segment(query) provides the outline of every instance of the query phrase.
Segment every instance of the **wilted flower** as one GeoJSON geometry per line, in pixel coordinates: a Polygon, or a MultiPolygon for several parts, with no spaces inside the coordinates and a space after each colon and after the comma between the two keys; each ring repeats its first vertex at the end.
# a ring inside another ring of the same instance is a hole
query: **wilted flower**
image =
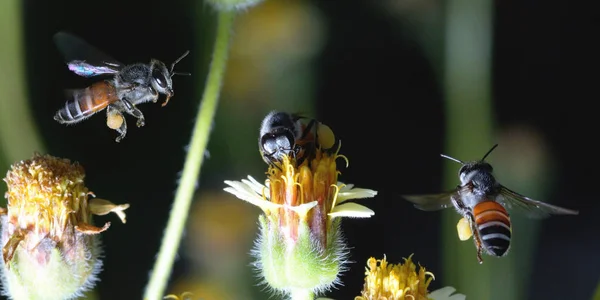
{"type": "Polygon", "coordinates": [[[276,290],[284,293],[309,292],[318,293],[328,289],[337,283],[339,273],[344,270],[347,254],[346,247],[341,235],[340,224],[340,217],[352,217],[367,218],[373,215],[373,211],[361,205],[346,202],[347,200],[373,197],[378,193],[374,190],[355,188],[337,181],[338,171],[336,160],[342,156],[318,150],[314,160],[304,160],[300,166],[296,166],[296,160],[285,155],[281,164],[269,166],[268,175],[265,186],[248,175],[248,180],[236,181],[224,181],[228,186],[225,190],[248,202],[261,208],[265,214],[259,217],[260,225],[260,232],[254,251],[257,260],[256,265],[269,286],[276,290]]]}
{"type": "Polygon", "coordinates": [[[102,263],[99,258],[101,252],[98,234],[108,229],[111,224],[107,222],[101,227],[93,226],[92,215],[104,215],[114,211],[125,224],[125,211],[130,204],[116,205],[104,199],[87,199],[94,194],[88,190],[84,184],[85,173],[83,167],[66,159],[62,159],[47,155],[35,154],[33,158],[14,164],[4,180],[9,188],[6,194],[7,208],[1,210],[2,238],[3,253],[1,268],[4,295],[17,299],[71,299],[79,296],[94,285],[102,263]]]}
{"type": "Polygon", "coordinates": [[[433,273],[426,271],[425,267],[419,266],[418,273],[415,265],[412,260],[412,255],[407,258],[403,264],[388,264],[385,255],[383,259],[377,260],[372,257],[367,261],[365,284],[360,296],[355,297],[355,300],[425,300],[429,299],[438,300],[464,300],[466,296],[458,294],[450,296],[455,289],[447,287],[428,293],[428,287],[431,281],[435,279],[433,273]]]}

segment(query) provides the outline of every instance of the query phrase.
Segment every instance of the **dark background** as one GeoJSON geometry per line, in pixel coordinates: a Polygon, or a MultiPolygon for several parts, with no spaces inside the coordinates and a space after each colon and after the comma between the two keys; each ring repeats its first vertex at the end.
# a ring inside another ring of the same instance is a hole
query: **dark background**
{"type": "MultiPolygon", "coordinates": [[[[117,222],[102,236],[106,254],[101,280],[97,287],[100,299],[139,299],[147,282],[167,219],[204,82],[209,52],[213,40],[214,12],[200,1],[122,1],[107,0],[100,2],[78,1],[24,1],[24,16],[27,77],[32,108],[49,153],[81,162],[86,169],[88,187],[104,198],[131,203],[126,226],[117,222]],[[177,70],[194,72],[192,77],[175,78],[176,95],[165,109],[151,103],[143,106],[147,125],[140,130],[130,118],[128,135],[120,145],[114,142],[117,133],[106,129],[104,117],[95,117],[76,126],[66,127],[53,121],[52,116],[62,104],[62,89],[87,85],[89,81],[69,73],[52,41],[52,34],[61,30],[73,32],[123,62],[147,61],[152,57],[170,62],[188,48],[192,54],[180,63],[177,70]]],[[[442,162],[438,154],[444,152],[444,113],[442,84],[436,78],[432,65],[418,43],[399,33],[406,29],[367,1],[313,1],[328,25],[328,34],[322,50],[312,62],[315,76],[314,99],[317,118],[334,129],[337,136],[344,139],[344,154],[350,158],[351,167],[343,173],[344,181],[380,191],[374,200],[360,202],[377,212],[371,220],[346,220],[342,226],[352,250],[352,270],[342,277],[344,285],[326,296],[338,299],[351,299],[358,294],[363,281],[364,263],[368,257],[387,254],[389,261],[399,261],[414,251],[417,260],[436,273],[442,275],[440,213],[422,213],[399,198],[399,194],[439,191],[442,181],[442,162]]],[[[595,117],[599,114],[591,107],[598,97],[591,89],[597,78],[586,74],[597,54],[584,44],[591,36],[581,38],[581,32],[591,27],[591,19],[560,1],[525,1],[496,1],[493,46],[493,102],[497,126],[524,124],[534,127],[541,133],[553,155],[557,178],[547,201],[581,211],[578,217],[556,217],[544,221],[534,253],[533,274],[526,299],[590,299],[599,279],[600,249],[596,212],[600,207],[597,194],[595,117]]],[[[224,179],[236,179],[246,175],[227,169],[227,158],[219,158],[220,147],[226,147],[230,153],[239,147],[255,147],[233,139],[223,140],[214,135],[208,150],[212,153],[202,170],[200,189],[222,189],[224,179]]],[[[186,272],[186,260],[176,261],[173,279],[186,272]]],[[[220,114],[214,128],[235,120],[220,114]]],[[[444,278],[438,278],[432,285],[433,289],[443,286],[444,278]]],[[[260,165],[260,155],[247,158],[260,165]]]]}

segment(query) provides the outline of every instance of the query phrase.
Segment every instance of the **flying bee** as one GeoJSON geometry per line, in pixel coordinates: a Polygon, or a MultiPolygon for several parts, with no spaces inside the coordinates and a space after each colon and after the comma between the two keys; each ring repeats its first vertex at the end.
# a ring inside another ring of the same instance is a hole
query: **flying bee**
{"type": "Polygon", "coordinates": [[[53,38],[59,50],[64,57],[69,70],[82,77],[92,77],[102,75],[111,75],[108,79],[98,81],[83,89],[68,90],[65,105],[55,114],[54,119],[60,123],[68,125],[78,123],[103,110],[107,109],[107,125],[112,129],[116,130],[120,135],[116,137],[116,142],[120,142],[125,136],[127,132],[127,125],[123,113],[128,113],[137,119],[136,126],[141,127],[145,125],[145,119],[143,114],[135,105],[147,102],[157,102],[161,94],[167,96],[161,106],[164,107],[174,95],[172,80],[172,75],[191,75],[187,73],[174,72],[174,66],[190,53],[187,51],[172,63],[169,69],[159,60],[151,59],[150,64],[138,63],[125,65],[117,61],[80,38],[65,32],[58,32],[53,38]]]}
{"type": "Polygon", "coordinates": [[[331,149],[335,143],[335,136],[329,127],[314,119],[291,113],[272,111],[263,119],[260,129],[259,147],[263,160],[270,165],[274,165],[282,161],[284,155],[295,159],[298,166],[306,159],[310,159],[314,158],[317,149],[331,149]]]}
{"type": "Polygon", "coordinates": [[[499,145],[495,144],[479,161],[464,162],[443,154],[441,156],[459,163],[462,165],[458,173],[461,184],[455,189],[437,194],[402,196],[414,204],[416,208],[426,211],[435,211],[453,206],[463,217],[457,226],[461,240],[467,240],[472,233],[477,251],[477,257],[479,264],[483,263],[482,252],[492,256],[501,257],[506,255],[510,247],[512,228],[510,217],[506,208],[523,213],[530,218],[545,218],[551,215],[577,215],[579,212],[531,199],[509,189],[498,182],[492,174],[493,170],[492,166],[483,160],[499,145]],[[460,229],[464,222],[470,227],[470,232],[465,235],[465,228],[460,229]]]}

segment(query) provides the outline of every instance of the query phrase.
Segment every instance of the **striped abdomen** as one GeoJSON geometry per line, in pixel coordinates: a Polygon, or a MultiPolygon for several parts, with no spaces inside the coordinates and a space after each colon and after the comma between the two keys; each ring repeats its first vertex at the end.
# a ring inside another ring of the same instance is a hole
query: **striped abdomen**
{"type": "Polygon", "coordinates": [[[112,84],[106,81],[99,81],[84,89],[76,90],[71,94],[71,99],[67,100],[64,107],[57,112],[54,118],[57,121],[61,123],[76,123],[83,120],[97,112],[103,110],[110,104],[118,100],[116,89],[112,84]]]}
{"type": "Polygon", "coordinates": [[[473,209],[473,213],[483,248],[491,255],[498,256],[502,256],[506,254],[510,246],[511,236],[511,223],[509,215],[505,208],[495,201],[485,201],[477,204],[473,209]]]}

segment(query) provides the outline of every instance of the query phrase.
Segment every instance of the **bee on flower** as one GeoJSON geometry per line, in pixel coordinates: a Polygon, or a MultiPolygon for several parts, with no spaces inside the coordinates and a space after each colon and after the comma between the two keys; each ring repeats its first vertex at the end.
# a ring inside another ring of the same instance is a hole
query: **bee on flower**
{"type": "Polygon", "coordinates": [[[6,209],[0,209],[2,232],[2,257],[0,264],[0,273],[3,284],[3,294],[13,299],[75,299],[94,286],[102,264],[99,234],[109,228],[110,221],[99,227],[93,224],[92,215],[104,215],[113,212],[125,223],[126,217],[124,210],[128,208],[129,204],[116,205],[106,200],[89,197],[94,195],[84,184],[85,173],[82,166],[69,160],[46,155],[35,154],[33,158],[13,164],[4,179],[8,188],[6,193],[7,205],[6,209]]]}
{"type": "Polygon", "coordinates": [[[354,199],[371,198],[378,194],[375,190],[356,188],[351,184],[347,185],[338,181],[339,171],[338,160],[349,163],[344,156],[339,154],[339,146],[335,152],[320,146],[321,142],[331,146],[333,135],[330,129],[325,131],[325,139],[318,137],[318,126],[313,133],[312,143],[299,144],[295,141],[305,140],[310,135],[303,133],[307,127],[299,126],[296,121],[285,123],[270,136],[269,153],[276,153],[268,161],[267,179],[263,185],[252,177],[238,181],[224,181],[228,186],[224,190],[262,209],[264,214],[259,217],[260,231],[252,254],[256,257],[255,265],[266,283],[273,289],[284,294],[317,294],[328,290],[339,282],[339,273],[344,271],[348,253],[340,228],[341,217],[369,218],[374,215],[373,211],[364,206],[347,201],[354,199]],[[310,157],[302,155],[310,153],[310,157]]]}

